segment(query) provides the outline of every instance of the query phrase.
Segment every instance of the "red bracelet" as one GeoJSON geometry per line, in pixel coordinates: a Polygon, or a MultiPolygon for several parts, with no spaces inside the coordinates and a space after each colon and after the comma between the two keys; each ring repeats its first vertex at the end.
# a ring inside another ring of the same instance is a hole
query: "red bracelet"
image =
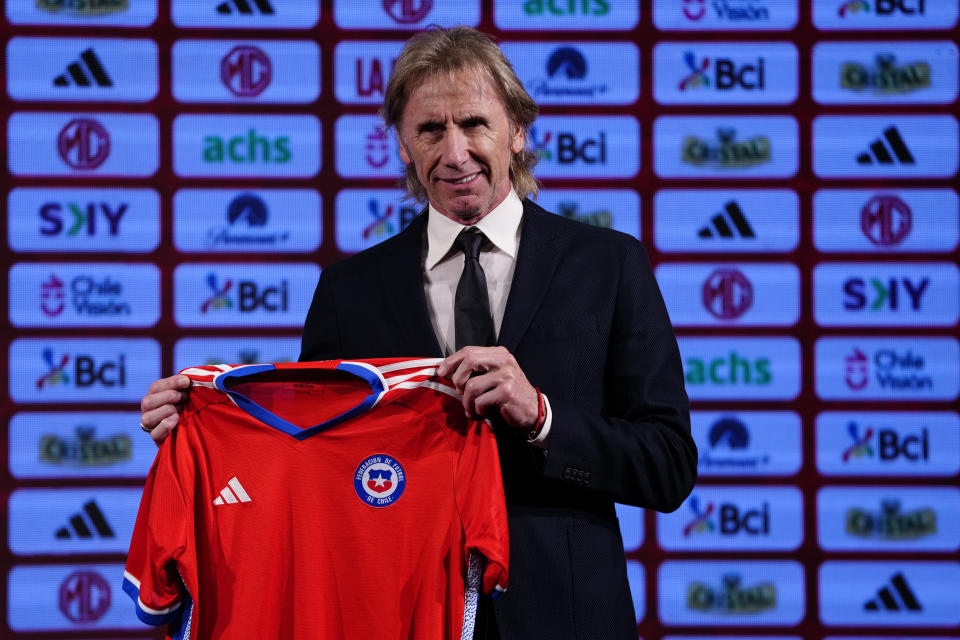
{"type": "Polygon", "coordinates": [[[537,393],[538,413],[534,429],[530,430],[528,433],[528,439],[533,440],[537,438],[544,425],[546,417],[546,408],[542,393],[538,387],[534,387],[537,393]]]}

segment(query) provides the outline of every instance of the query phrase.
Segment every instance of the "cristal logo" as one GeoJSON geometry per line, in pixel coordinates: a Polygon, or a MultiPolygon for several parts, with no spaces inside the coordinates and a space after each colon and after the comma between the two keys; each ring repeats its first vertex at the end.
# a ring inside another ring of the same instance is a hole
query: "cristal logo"
{"type": "Polygon", "coordinates": [[[590,225],[605,228],[612,228],[613,220],[613,215],[608,209],[599,209],[594,211],[582,213],[579,212],[579,203],[566,201],[558,203],[557,208],[557,213],[565,217],[590,225]]]}
{"type": "Polygon", "coordinates": [[[96,429],[94,425],[77,425],[75,429],[75,437],[64,437],[57,435],[43,435],[39,442],[39,460],[58,466],[73,467],[98,467],[115,464],[132,458],[132,443],[130,437],[124,434],[118,434],[99,439],[95,437],[96,429]]]}
{"type": "Polygon", "coordinates": [[[710,61],[709,57],[704,57],[702,61],[698,63],[695,53],[691,51],[687,51],[684,55],[684,62],[689,69],[690,73],[681,80],[678,86],[680,91],[685,91],[688,89],[694,89],[702,87],[709,87],[710,81],[707,74],[710,65],[710,61]]]}
{"type": "Polygon", "coordinates": [[[860,390],[866,387],[869,381],[868,365],[869,365],[867,356],[859,348],[854,348],[853,352],[845,357],[845,380],[848,387],[854,390],[860,390]]]}
{"type": "Polygon", "coordinates": [[[694,21],[699,21],[706,15],[706,0],[683,0],[682,9],[683,15],[688,19],[694,21]]]}
{"type": "Polygon", "coordinates": [[[259,95],[270,85],[272,74],[272,66],[270,58],[262,50],[255,46],[243,45],[234,48],[222,58],[220,69],[221,81],[234,95],[244,98],[251,98],[259,95]]]}
{"type": "Polygon", "coordinates": [[[903,94],[931,86],[931,70],[928,62],[916,61],[897,66],[895,56],[891,52],[876,55],[876,66],[872,68],[857,62],[844,62],[840,69],[842,87],[857,92],[869,89],[878,94],[903,94]]]}
{"type": "Polygon", "coordinates": [[[899,245],[910,233],[912,226],[912,212],[908,205],[895,195],[879,195],[873,197],[862,207],[860,215],[860,226],[863,233],[872,243],[878,246],[887,247],[899,245]]]}
{"type": "Polygon", "coordinates": [[[69,121],[60,131],[58,137],[58,151],[62,160],[70,166],[76,169],[88,170],[98,168],[107,158],[110,151],[110,137],[106,128],[97,121],[89,118],[80,118],[69,121]]]}
{"type": "Polygon", "coordinates": [[[765,136],[758,136],[740,141],[736,140],[736,130],[729,128],[718,128],[717,133],[718,144],[713,145],[709,142],[694,136],[686,136],[682,143],[682,161],[697,166],[711,165],[723,168],[743,168],[765,163],[771,160],[771,144],[769,138],[765,136]]]}
{"type": "Polygon", "coordinates": [[[851,445],[843,451],[841,458],[845,464],[855,460],[877,458],[881,463],[902,459],[914,462],[929,460],[930,445],[929,430],[925,427],[921,428],[918,433],[904,435],[893,429],[887,428],[877,428],[866,426],[862,430],[855,420],[847,424],[847,431],[852,441],[851,445]]]}
{"type": "Polygon", "coordinates": [[[711,315],[720,319],[727,320],[739,318],[753,305],[753,287],[749,280],[738,269],[718,269],[709,275],[702,285],[702,299],[704,306],[711,315]]]}
{"type": "Polygon", "coordinates": [[[764,582],[748,587],[741,586],[742,575],[732,573],[722,576],[723,585],[720,590],[696,581],[689,584],[687,604],[690,609],[705,612],[715,612],[731,614],[749,614],[774,609],[777,604],[776,586],[771,582],[764,582]]]}
{"type": "Polygon", "coordinates": [[[394,21],[400,24],[411,24],[421,21],[430,11],[433,7],[433,0],[383,0],[382,5],[384,9],[394,21]]]}
{"type": "Polygon", "coordinates": [[[385,127],[381,124],[375,124],[373,128],[366,136],[366,154],[365,158],[368,165],[374,168],[383,168],[389,161],[390,148],[388,135],[385,127]]]}
{"type": "Polygon", "coordinates": [[[857,507],[852,507],[847,510],[845,521],[846,533],[859,538],[893,540],[911,540],[935,534],[937,530],[937,513],[931,508],[924,508],[906,512],[901,511],[901,504],[899,499],[882,500],[880,512],[871,511],[857,507]]]}
{"type": "Polygon", "coordinates": [[[35,7],[53,13],[70,13],[81,16],[100,16],[115,13],[125,12],[129,7],[129,0],[103,0],[83,1],[45,0],[35,0],[35,7]]]}
{"type": "Polygon", "coordinates": [[[41,283],[40,294],[40,305],[42,313],[49,317],[55,317],[60,315],[65,309],[65,298],[64,283],[53,274],[50,274],[50,276],[46,281],[41,283]]]}
{"type": "Polygon", "coordinates": [[[69,384],[70,380],[65,371],[70,359],[69,354],[63,354],[57,362],[52,349],[46,348],[42,351],[41,356],[48,370],[36,382],[37,389],[42,389],[46,387],[69,384]]]}
{"type": "Polygon", "coordinates": [[[216,273],[212,272],[207,274],[206,283],[212,293],[201,305],[200,309],[205,315],[209,311],[213,311],[232,308],[234,302],[227,296],[233,285],[233,281],[229,278],[221,285],[216,273]]]}
{"type": "Polygon", "coordinates": [[[59,609],[70,621],[78,623],[88,623],[97,621],[106,613],[110,606],[111,600],[111,591],[109,585],[105,579],[97,573],[92,571],[78,571],[69,575],[61,584],[59,590],[59,609]]]}

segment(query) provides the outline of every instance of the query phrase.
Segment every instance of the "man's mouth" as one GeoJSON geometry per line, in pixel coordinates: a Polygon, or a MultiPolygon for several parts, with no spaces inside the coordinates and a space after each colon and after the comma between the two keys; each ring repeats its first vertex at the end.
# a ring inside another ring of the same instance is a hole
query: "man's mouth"
{"type": "Polygon", "coordinates": [[[459,185],[466,184],[474,180],[477,176],[481,175],[477,172],[460,178],[454,178],[446,179],[445,181],[452,184],[459,185]]]}

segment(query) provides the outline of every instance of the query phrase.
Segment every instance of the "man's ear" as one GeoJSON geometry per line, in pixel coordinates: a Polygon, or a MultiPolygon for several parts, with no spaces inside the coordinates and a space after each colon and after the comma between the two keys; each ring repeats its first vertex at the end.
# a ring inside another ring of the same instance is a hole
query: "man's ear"
{"type": "Polygon", "coordinates": [[[519,124],[517,124],[513,133],[510,146],[512,153],[516,154],[521,152],[524,147],[525,137],[523,127],[519,124]]]}
{"type": "Polygon", "coordinates": [[[405,166],[411,164],[411,159],[406,146],[401,137],[399,130],[399,124],[394,128],[394,132],[400,157],[405,166]]]}

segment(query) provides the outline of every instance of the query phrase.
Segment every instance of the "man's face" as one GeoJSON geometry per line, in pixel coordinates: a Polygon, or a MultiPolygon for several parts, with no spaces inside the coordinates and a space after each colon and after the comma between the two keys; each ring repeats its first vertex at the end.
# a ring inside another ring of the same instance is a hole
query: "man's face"
{"type": "Polygon", "coordinates": [[[512,154],[520,152],[524,145],[523,131],[519,125],[511,127],[503,103],[491,82],[472,68],[456,72],[452,80],[445,74],[429,78],[413,88],[406,103],[398,129],[401,159],[408,165],[412,163],[432,205],[444,215],[463,224],[474,224],[502,201],[510,191],[509,168],[512,154]]]}

